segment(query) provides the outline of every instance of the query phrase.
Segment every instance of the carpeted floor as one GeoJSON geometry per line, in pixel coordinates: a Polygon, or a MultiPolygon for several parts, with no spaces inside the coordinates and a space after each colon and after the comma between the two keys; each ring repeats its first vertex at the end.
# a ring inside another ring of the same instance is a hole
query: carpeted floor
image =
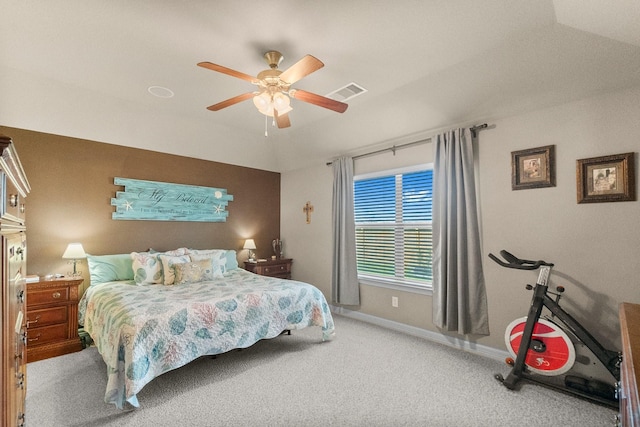
{"type": "Polygon", "coordinates": [[[493,374],[509,372],[506,365],[475,355],[341,316],[335,315],[337,337],[331,342],[321,342],[320,328],[310,328],[258,343],[249,349],[231,352],[214,358],[201,358],[182,368],[167,373],[150,382],[138,395],[140,408],[121,411],[103,401],[106,384],[106,367],[94,346],[80,352],[28,364],[27,421],[30,426],[328,426],[583,426],[612,426],[616,411],[531,384],[524,384],[519,391],[509,391],[494,379],[493,374]]]}

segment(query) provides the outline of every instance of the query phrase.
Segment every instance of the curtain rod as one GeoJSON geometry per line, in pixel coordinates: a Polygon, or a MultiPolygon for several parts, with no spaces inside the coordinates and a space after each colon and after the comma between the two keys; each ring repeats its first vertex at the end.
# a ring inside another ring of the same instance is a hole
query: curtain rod
{"type": "MultiPolygon", "coordinates": [[[[392,151],[395,156],[396,150],[406,148],[413,146],[418,145],[425,143],[430,142],[432,138],[430,137],[425,139],[399,145],[377,150],[370,152],[354,156],[351,158],[354,160],[361,158],[370,156],[388,151],[392,151]]],[[[470,128],[471,132],[474,137],[476,136],[476,131],[488,128],[488,123],[482,123],[484,124],[477,125],[470,128]]],[[[332,165],[333,162],[327,162],[326,165],[328,166],[332,165]]]]}

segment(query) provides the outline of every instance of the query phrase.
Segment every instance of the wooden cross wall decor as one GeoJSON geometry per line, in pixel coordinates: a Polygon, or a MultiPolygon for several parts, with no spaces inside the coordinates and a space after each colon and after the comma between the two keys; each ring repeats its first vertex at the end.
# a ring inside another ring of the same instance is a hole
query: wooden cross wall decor
{"type": "Polygon", "coordinates": [[[314,210],[313,204],[312,206],[308,200],[303,208],[303,211],[306,215],[306,222],[308,225],[311,221],[311,214],[314,210]]]}

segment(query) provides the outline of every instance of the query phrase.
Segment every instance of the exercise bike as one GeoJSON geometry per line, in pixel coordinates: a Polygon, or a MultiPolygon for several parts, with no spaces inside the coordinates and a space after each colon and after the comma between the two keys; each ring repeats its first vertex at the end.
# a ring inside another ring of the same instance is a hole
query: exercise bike
{"type": "Polygon", "coordinates": [[[526,285],[527,290],[533,290],[533,296],[527,317],[517,319],[507,326],[505,334],[505,342],[508,350],[513,358],[507,358],[506,363],[513,367],[505,379],[500,373],[493,376],[509,389],[515,389],[520,380],[535,382],[557,390],[575,395],[612,408],[618,408],[617,382],[620,378],[621,353],[606,349],[576,320],[559,306],[559,301],[564,291],[563,286],[558,286],[554,293],[548,289],[548,282],[553,264],[541,260],[535,261],[519,259],[503,249],[500,253],[504,261],[492,254],[488,256],[502,267],[526,270],[541,269],[535,286],[526,285]],[[549,311],[543,315],[543,307],[549,311]]]}

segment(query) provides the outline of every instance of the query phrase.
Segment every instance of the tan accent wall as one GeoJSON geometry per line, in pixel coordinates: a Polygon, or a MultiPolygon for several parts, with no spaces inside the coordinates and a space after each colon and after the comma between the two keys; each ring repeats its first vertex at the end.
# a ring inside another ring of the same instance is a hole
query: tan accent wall
{"type": "MultiPolygon", "coordinates": [[[[91,141],[0,126],[0,132],[12,138],[32,189],[26,201],[28,257],[28,274],[67,273],[72,268],[61,257],[68,243],[77,241],[82,243],[86,252],[97,255],[143,251],[151,248],[161,251],[179,247],[236,249],[240,263],[248,256],[242,248],[245,238],[254,238],[257,246],[256,254],[260,257],[271,256],[271,240],[280,236],[280,174],[261,170],[91,141]],[[202,222],[136,221],[110,219],[114,208],[109,202],[122,187],[113,185],[113,177],[118,177],[224,188],[235,198],[227,207],[229,214],[226,222],[214,223],[202,222]]],[[[81,267],[86,283],[89,278],[86,261],[81,267]]]]}

